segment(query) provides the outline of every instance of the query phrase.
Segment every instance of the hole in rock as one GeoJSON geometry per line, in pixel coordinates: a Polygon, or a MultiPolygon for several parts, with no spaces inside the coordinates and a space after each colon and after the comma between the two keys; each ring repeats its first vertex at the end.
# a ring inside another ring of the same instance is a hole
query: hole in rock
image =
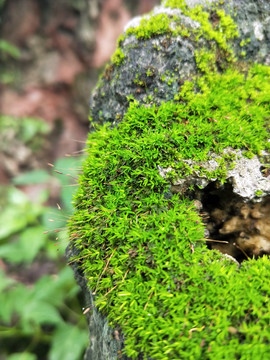
{"type": "Polygon", "coordinates": [[[218,250],[233,257],[239,262],[249,258],[257,258],[265,254],[270,254],[270,195],[259,200],[245,201],[239,196],[233,193],[232,185],[228,183],[221,185],[217,182],[212,182],[204,189],[197,193],[199,199],[201,203],[201,213],[203,217],[206,228],[206,236],[209,240],[207,244],[209,248],[218,250]]]}
{"type": "Polygon", "coordinates": [[[270,167],[268,166],[261,166],[260,169],[260,171],[264,177],[268,177],[270,174],[270,167]]]}

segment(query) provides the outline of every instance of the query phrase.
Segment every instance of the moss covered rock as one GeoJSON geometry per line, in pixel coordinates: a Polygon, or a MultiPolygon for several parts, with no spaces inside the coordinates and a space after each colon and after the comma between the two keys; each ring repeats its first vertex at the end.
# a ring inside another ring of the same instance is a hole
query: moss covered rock
{"type": "Polygon", "coordinates": [[[120,40],[118,48],[93,94],[91,110],[92,129],[87,144],[87,156],[75,201],[75,212],[70,222],[71,251],[72,263],[83,284],[88,303],[91,344],[86,355],[87,359],[264,359],[270,357],[269,306],[269,261],[268,230],[270,226],[269,202],[270,198],[269,158],[270,78],[266,18],[270,16],[270,7],[267,2],[232,1],[228,4],[214,1],[205,7],[198,1],[167,0],[151,14],[130,23],[120,40]],[[241,253],[231,257],[210,249],[210,241],[227,243],[241,253]],[[252,171],[243,171],[253,167],[256,176],[251,180],[252,171]],[[248,182],[252,183],[248,193],[245,188],[248,182]],[[261,205],[256,207],[254,201],[261,201],[261,205]],[[257,240],[256,253],[252,248],[257,240]],[[248,178],[243,182],[243,173],[248,178]]]}
{"type": "Polygon", "coordinates": [[[199,72],[206,70],[205,66],[222,71],[233,58],[237,56],[239,64],[254,61],[270,66],[270,33],[269,25],[270,3],[266,1],[248,1],[242,0],[222,1],[210,1],[211,5],[206,6],[204,1],[198,0],[188,1],[186,6],[184,1],[164,1],[162,6],[155,8],[152,14],[132,20],[126,27],[126,32],[119,38],[117,51],[112,58],[112,63],[108,65],[97,86],[91,99],[91,117],[94,122],[108,121],[115,123],[121,120],[129,105],[130,99],[135,99],[142,104],[152,102],[159,103],[163,101],[173,100],[185,81],[192,78],[199,72]]]}

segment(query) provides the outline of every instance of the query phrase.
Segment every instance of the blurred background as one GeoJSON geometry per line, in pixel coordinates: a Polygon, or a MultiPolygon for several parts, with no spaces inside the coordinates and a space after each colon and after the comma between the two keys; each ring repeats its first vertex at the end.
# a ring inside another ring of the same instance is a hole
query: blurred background
{"type": "Polygon", "coordinates": [[[128,21],[134,16],[150,11],[160,0],[0,0],[0,360],[81,360],[88,341],[88,331],[82,308],[79,289],[74,281],[72,270],[67,266],[64,255],[68,240],[66,226],[67,219],[72,213],[72,195],[76,189],[76,183],[83,159],[83,150],[88,131],[88,104],[91,91],[116,47],[116,41],[128,21]]]}

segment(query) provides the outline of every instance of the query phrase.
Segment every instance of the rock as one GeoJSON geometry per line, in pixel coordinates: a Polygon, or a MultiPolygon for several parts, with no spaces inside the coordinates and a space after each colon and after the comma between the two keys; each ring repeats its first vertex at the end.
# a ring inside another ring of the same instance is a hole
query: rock
{"type": "MultiPolygon", "coordinates": [[[[232,185],[232,192],[244,199],[251,200],[257,196],[257,192],[268,194],[270,193],[270,176],[265,177],[262,172],[261,169],[263,165],[263,161],[256,156],[251,159],[244,157],[241,150],[237,150],[226,148],[222,153],[230,156],[233,155],[233,168],[227,170],[226,177],[227,182],[229,181],[232,185]]],[[[195,170],[192,174],[180,179],[175,180],[172,185],[174,192],[183,193],[191,186],[199,186],[200,188],[204,188],[211,182],[218,180],[217,177],[210,177],[205,174],[201,173],[201,170],[195,170]]],[[[217,161],[222,159],[222,156],[214,153],[208,155],[209,159],[205,162],[199,163],[200,167],[206,169],[206,171],[215,174],[215,171],[221,166],[217,161]]],[[[159,168],[159,172],[162,177],[166,178],[166,174],[171,172],[174,168],[170,167],[166,169],[159,168]]],[[[198,165],[198,162],[191,160],[181,160],[192,169],[194,165],[198,165]]],[[[265,153],[267,157],[270,154],[265,153]]]]}
{"type": "Polygon", "coordinates": [[[144,18],[136,18],[127,25],[124,36],[120,38],[118,47],[96,88],[91,101],[92,128],[87,145],[88,154],[75,203],[76,211],[70,223],[71,244],[69,250],[76,276],[80,278],[87,299],[86,304],[92,309],[88,313],[91,342],[84,359],[202,359],[213,358],[222,359],[225,345],[231,358],[268,358],[270,337],[264,332],[268,311],[265,301],[266,294],[270,295],[266,275],[270,267],[269,258],[263,255],[270,253],[268,233],[270,220],[269,133],[269,48],[267,19],[270,15],[270,6],[267,1],[256,2],[233,0],[229,3],[199,0],[187,1],[188,7],[181,1],[168,0],[144,18]],[[203,8],[196,8],[195,4],[202,4],[203,8]],[[170,3],[179,7],[166,7],[170,3]]]}

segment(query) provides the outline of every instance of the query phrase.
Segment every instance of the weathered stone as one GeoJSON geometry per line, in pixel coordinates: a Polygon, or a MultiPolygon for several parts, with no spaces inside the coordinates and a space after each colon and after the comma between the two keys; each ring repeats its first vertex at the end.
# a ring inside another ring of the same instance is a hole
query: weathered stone
{"type": "MultiPolygon", "coordinates": [[[[235,194],[246,200],[251,200],[257,196],[257,190],[268,195],[270,192],[270,177],[263,176],[261,169],[263,165],[263,160],[255,156],[251,159],[244,157],[241,150],[228,149],[224,149],[223,154],[232,155],[236,156],[233,162],[233,169],[228,169],[226,179],[228,181],[232,184],[232,189],[235,194]]],[[[186,189],[193,185],[204,189],[209,183],[218,180],[216,177],[210,178],[200,172],[195,170],[192,175],[189,175],[183,178],[175,180],[172,187],[178,192],[184,193],[186,189]]],[[[218,169],[219,165],[217,161],[221,159],[222,155],[213,154],[209,154],[209,160],[206,161],[199,164],[200,166],[209,172],[213,172],[218,169]]],[[[159,168],[161,177],[166,177],[166,174],[173,170],[172,167],[165,169],[159,168]]],[[[192,168],[193,165],[198,165],[197,161],[189,160],[181,160],[186,164],[192,168]]],[[[269,156],[266,152],[264,156],[269,156]]]]}

